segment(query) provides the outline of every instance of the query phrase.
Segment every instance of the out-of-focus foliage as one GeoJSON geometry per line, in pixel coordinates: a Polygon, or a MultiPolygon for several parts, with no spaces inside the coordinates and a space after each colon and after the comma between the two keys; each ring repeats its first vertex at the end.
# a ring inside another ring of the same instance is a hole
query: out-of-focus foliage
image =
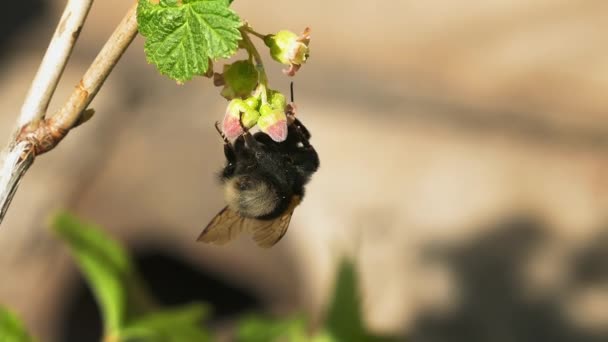
{"type": "Polygon", "coordinates": [[[127,295],[128,283],[134,283],[133,266],[123,248],[116,242],[104,235],[102,231],[92,225],[83,223],[70,214],[63,213],[56,216],[53,223],[54,230],[68,245],[73,256],[89,284],[101,309],[106,332],[113,332],[122,329],[127,319],[127,295]]]}
{"type": "Polygon", "coordinates": [[[208,313],[206,307],[200,304],[193,304],[177,309],[167,309],[146,315],[131,323],[121,332],[121,336],[124,341],[163,341],[170,342],[193,341],[202,342],[211,341],[210,335],[200,327],[202,321],[208,313]]]}
{"type": "Polygon", "coordinates": [[[85,223],[68,213],[61,213],[53,220],[53,228],[68,245],[75,260],[88,282],[100,306],[105,324],[106,340],[119,341],[137,340],[142,341],[205,341],[209,340],[207,331],[202,328],[201,323],[207,311],[202,304],[194,304],[180,308],[164,309],[158,308],[153,302],[137,276],[137,272],[130,257],[123,247],[106,235],[95,226],[85,223]]]}
{"type": "Polygon", "coordinates": [[[325,328],[336,341],[393,341],[392,338],[376,336],[367,331],[362,317],[361,300],[359,285],[355,265],[351,262],[345,259],[342,262],[338,270],[331,302],[325,320],[325,328]]]}
{"type": "Polygon", "coordinates": [[[284,341],[309,341],[306,329],[307,321],[302,317],[293,317],[281,319],[273,319],[254,315],[243,318],[238,327],[236,342],[261,342],[284,341]]]}
{"type": "Polygon", "coordinates": [[[361,315],[361,308],[358,282],[355,267],[351,262],[343,261],[338,271],[333,294],[332,301],[328,309],[326,319],[326,327],[334,337],[346,341],[355,341],[359,340],[366,335],[365,329],[361,315]]]}
{"type": "MultiPolygon", "coordinates": [[[[151,298],[137,275],[137,271],[129,255],[121,245],[106,235],[95,226],[82,222],[71,214],[61,212],[53,221],[53,229],[68,245],[77,263],[91,287],[102,312],[105,324],[105,340],[114,341],[187,342],[191,341],[202,342],[213,340],[208,330],[203,328],[202,322],[209,312],[206,306],[195,303],[178,308],[163,309],[158,307],[151,298]]],[[[358,280],[354,264],[346,260],[341,263],[337,275],[331,302],[327,310],[326,320],[319,332],[311,332],[309,322],[305,316],[297,316],[278,318],[269,318],[257,315],[246,316],[238,324],[234,340],[238,342],[343,342],[392,341],[392,339],[374,336],[367,331],[362,318],[358,280]]],[[[0,342],[8,341],[13,342],[30,341],[17,320],[7,312],[0,311],[0,331],[14,331],[14,339],[5,340],[0,335],[0,342]]]]}
{"type": "Polygon", "coordinates": [[[11,312],[4,308],[0,307],[0,342],[33,342],[34,340],[30,337],[26,331],[24,326],[20,320],[11,312]]]}
{"type": "Polygon", "coordinates": [[[323,331],[311,335],[308,329],[308,323],[305,317],[297,317],[276,319],[264,318],[257,316],[250,316],[241,321],[239,326],[236,341],[241,342],[277,342],[281,341],[300,342],[308,341],[319,342],[344,342],[349,341],[366,342],[395,341],[391,338],[375,336],[367,331],[362,318],[358,280],[354,264],[348,260],[344,260],[338,270],[331,303],[328,308],[323,331]]]}

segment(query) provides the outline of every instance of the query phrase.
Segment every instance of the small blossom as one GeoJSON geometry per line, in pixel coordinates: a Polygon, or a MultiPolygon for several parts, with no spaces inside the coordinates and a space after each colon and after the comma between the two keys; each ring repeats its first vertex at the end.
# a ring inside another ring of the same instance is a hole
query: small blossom
{"type": "Polygon", "coordinates": [[[253,109],[258,110],[260,103],[259,97],[253,96],[251,96],[246,99],[245,98],[245,103],[249,108],[253,109]]]}
{"type": "Polygon", "coordinates": [[[309,56],[310,29],[306,28],[303,33],[299,36],[290,31],[284,30],[277,32],[276,34],[267,36],[264,40],[267,46],[270,47],[270,51],[272,58],[281,63],[290,66],[286,69],[282,71],[290,76],[294,76],[297,71],[306,61],[309,56]]]}
{"type": "Polygon", "coordinates": [[[243,127],[248,129],[256,125],[261,114],[256,109],[252,108],[244,101],[240,99],[233,99],[228,105],[222,124],[222,131],[228,139],[234,139],[244,133],[243,127]]]}
{"type": "Polygon", "coordinates": [[[284,141],[287,137],[287,118],[284,111],[278,108],[274,108],[268,104],[263,104],[260,108],[260,116],[257,123],[260,130],[268,135],[275,141],[280,142],[284,141]]]}
{"type": "Polygon", "coordinates": [[[280,92],[275,90],[270,90],[269,93],[269,100],[271,107],[280,110],[284,111],[286,107],[286,99],[284,95],[280,92]]]}

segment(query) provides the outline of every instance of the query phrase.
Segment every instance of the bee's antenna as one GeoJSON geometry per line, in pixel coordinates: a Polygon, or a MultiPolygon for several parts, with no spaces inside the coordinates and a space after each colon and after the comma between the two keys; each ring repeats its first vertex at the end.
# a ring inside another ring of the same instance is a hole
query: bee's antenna
{"type": "Polygon", "coordinates": [[[294,100],[294,93],[293,86],[294,84],[292,80],[290,83],[290,95],[291,101],[293,104],[294,100]]]}

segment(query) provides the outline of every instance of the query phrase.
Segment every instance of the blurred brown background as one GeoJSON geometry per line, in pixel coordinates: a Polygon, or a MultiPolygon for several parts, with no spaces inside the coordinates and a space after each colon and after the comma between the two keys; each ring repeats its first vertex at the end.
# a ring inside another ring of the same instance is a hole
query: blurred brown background
{"type": "MultiPolygon", "coordinates": [[[[608,2],[595,0],[397,1],[273,1],[257,2],[236,0],[233,7],[260,32],[312,27],[311,58],[295,79],[299,116],[311,131],[321,158],[321,170],[316,174],[284,240],[270,251],[258,250],[247,236],[223,249],[195,243],[196,236],[223,203],[214,173],[222,166],[222,146],[212,123],[221,118],[226,104],[208,79],[198,79],[181,86],[159,75],[144,59],[142,37],[137,37],[91,106],[98,112],[91,121],[71,133],[57,149],[39,158],[23,181],[0,232],[0,301],[20,314],[37,337],[47,341],[82,341],[99,327],[96,309],[65,248],[50,233],[45,222],[54,209],[66,208],[102,226],[131,246],[148,280],[168,304],[199,297],[217,306],[217,325],[246,310],[263,310],[277,314],[306,310],[319,321],[332,285],[334,265],[342,255],[353,256],[361,273],[366,322],[375,331],[409,336],[415,341],[608,341],[608,96],[608,20],[608,2]]],[[[65,1],[28,1],[20,17],[4,27],[0,69],[1,136],[8,137],[26,92],[62,10],[65,1]]],[[[132,2],[109,0],[95,2],[50,110],[64,100],[132,2]]],[[[287,92],[289,81],[268,58],[273,86],[287,92]]]]}

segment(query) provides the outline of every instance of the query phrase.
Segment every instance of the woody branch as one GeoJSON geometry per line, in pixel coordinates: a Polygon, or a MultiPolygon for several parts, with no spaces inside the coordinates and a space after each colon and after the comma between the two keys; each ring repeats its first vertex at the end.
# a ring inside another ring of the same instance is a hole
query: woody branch
{"type": "Polygon", "coordinates": [[[3,219],[21,180],[37,156],[54,148],[67,134],[70,130],[86,120],[87,116],[83,114],[118,61],[137,33],[136,4],[132,6],[97,56],[68,99],[55,114],[47,118],[45,112],[86,17],[93,0],[69,0],[66,8],[28,93],[17,122],[17,128],[3,154],[2,164],[0,168],[0,224],[3,219]]]}

